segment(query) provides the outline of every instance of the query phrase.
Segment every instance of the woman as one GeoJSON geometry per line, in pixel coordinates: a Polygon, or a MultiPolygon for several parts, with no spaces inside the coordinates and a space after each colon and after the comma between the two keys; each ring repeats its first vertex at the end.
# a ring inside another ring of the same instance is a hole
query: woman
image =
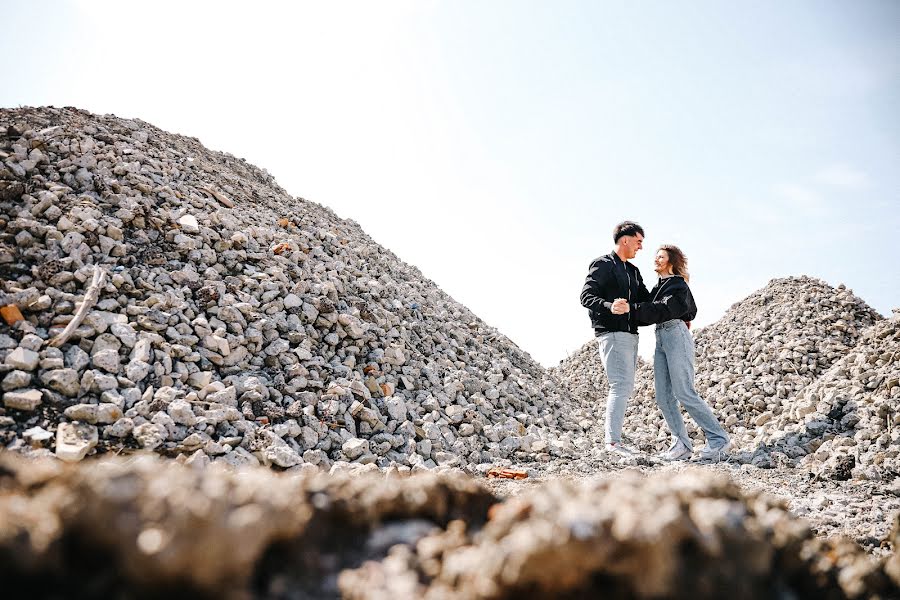
{"type": "Polygon", "coordinates": [[[698,395],[694,386],[694,344],[689,327],[697,312],[693,297],[688,286],[687,258],[679,248],[673,245],[662,245],[657,252],[654,262],[659,281],[650,293],[651,301],[630,304],[627,309],[632,311],[639,325],[656,324],[656,345],[654,365],[656,400],[675,439],[670,448],[659,456],[665,460],[679,460],[692,457],[692,442],[686,431],[679,407],[680,403],[705,434],[707,445],[700,450],[700,458],[706,460],[720,460],[731,446],[729,437],[709,407],[698,395]]]}

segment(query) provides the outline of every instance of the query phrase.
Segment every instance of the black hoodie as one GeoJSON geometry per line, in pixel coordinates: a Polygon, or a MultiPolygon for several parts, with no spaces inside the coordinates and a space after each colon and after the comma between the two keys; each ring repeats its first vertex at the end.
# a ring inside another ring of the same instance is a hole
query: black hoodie
{"type": "Polygon", "coordinates": [[[630,303],[630,309],[638,325],[647,325],[660,323],[671,320],[678,319],[689,322],[696,318],[697,310],[691,291],[686,281],[680,276],[675,275],[664,279],[660,279],[654,288],[649,293],[650,301],[630,303]]]}

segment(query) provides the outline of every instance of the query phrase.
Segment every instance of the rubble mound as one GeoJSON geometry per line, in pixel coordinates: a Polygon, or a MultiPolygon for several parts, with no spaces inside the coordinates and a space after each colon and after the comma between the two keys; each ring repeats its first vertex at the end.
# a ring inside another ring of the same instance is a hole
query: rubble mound
{"type": "Polygon", "coordinates": [[[139,447],[196,461],[221,460],[237,465],[262,463],[282,468],[350,461],[417,468],[469,467],[503,460],[546,461],[566,444],[553,444],[559,431],[580,429],[569,415],[567,396],[526,353],[363,232],[358,225],[313,202],[289,196],[267,172],[230,155],[205,149],[196,139],[170,134],[139,120],[94,115],[76,108],[0,109],[0,297],[7,328],[0,335],[0,373],[3,395],[0,411],[0,441],[9,448],[76,461],[99,450],[126,451],[139,447]]]}
{"type": "MultiPolygon", "coordinates": [[[[216,464],[200,470],[148,454],[130,459],[103,458],[88,465],[20,457],[6,451],[0,455],[0,572],[10,589],[26,589],[34,597],[130,597],[331,598],[626,598],[811,597],[834,598],[891,597],[899,592],[895,555],[876,560],[847,540],[820,541],[778,501],[758,493],[744,493],[727,478],[701,471],[643,477],[631,472],[614,479],[552,482],[501,502],[466,475],[417,474],[404,477],[395,469],[382,476],[373,466],[347,465],[350,475],[334,476],[319,472],[277,473],[260,467],[238,471],[216,464]]],[[[891,542],[900,542],[896,528],[891,542]]]]}
{"type": "Polygon", "coordinates": [[[863,331],[882,317],[842,284],[835,288],[818,279],[801,276],[771,280],[765,287],[732,306],[719,321],[698,331],[695,338],[697,352],[696,385],[698,393],[709,401],[726,426],[744,440],[756,434],[754,430],[781,414],[792,398],[822,374],[857,344],[863,331]]]}
{"type": "Polygon", "coordinates": [[[820,377],[801,392],[773,422],[768,436],[752,458],[759,463],[781,456],[800,460],[801,464],[826,476],[837,479],[891,479],[900,474],[900,352],[900,311],[890,319],[885,319],[866,329],[856,345],[820,377]]]}
{"type": "MultiPolygon", "coordinates": [[[[757,447],[771,432],[771,422],[786,411],[798,394],[845,356],[859,342],[864,331],[882,320],[881,316],[843,285],[833,287],[818,279],[801,276],[771,280],[766,286],[731,307],[719,321],[694,332],[696,351],[696,390],[711,406],[732,436],[736,446],[748,449],[757,447]]],[[[652,363],[640,361],[636,376],[635,392],[627,410],[624,431],[633,443],[650,452],[664,449],[670,441],[665,423],[655,403],[652,363]]],[[[592,340],[550,372],[581,402],[594,405],[598,420],[604,417],[607,385],[601,361],[592,340]]],[[[685,417],[688,432],[701,444],[705,442],[692,420],[685,417]]],[[[642,335],[653,335],[653,327],[641,328],[642,335]]]]}

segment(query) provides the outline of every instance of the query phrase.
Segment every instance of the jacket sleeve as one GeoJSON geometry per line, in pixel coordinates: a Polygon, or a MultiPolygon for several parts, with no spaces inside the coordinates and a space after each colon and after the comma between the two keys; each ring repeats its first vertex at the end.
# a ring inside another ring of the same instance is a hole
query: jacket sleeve
{"type": "Polygon", "coordinates": [[[654,301],[634,303],[630,307],[638,324],[643,325],[654,324],[680,318],[688,312],[687,288],[676,289],[654,301]]]}
{"type": "Polygon", "coordinates": [[[606,274],[606,270],[602,262],[598,261],[594,261],[590,266],[588,274],[580,295],[580,301],[583,306],[595,312],[599,312],[604,310],[609,311],[612,305],[610,299],[604,298],[600,282],[606,274]]]}

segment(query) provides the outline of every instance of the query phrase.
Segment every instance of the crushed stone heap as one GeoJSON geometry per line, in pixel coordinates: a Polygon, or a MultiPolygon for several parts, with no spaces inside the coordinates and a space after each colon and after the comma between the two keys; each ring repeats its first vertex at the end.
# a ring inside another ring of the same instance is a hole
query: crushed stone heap
{"type": "MultiPolygon", "coordinates": [[[[457,599],[544,598],[713,598],[814,597],[829,598],[892,597],[900,593],[897,554],[875,560],[847,539],[820,540],[779,501],[755,492],[743,492],[728,478],[701,471],[643,477],[633,473],[620,478],[579,482],[556,480],[501,503],[469,476],[427,473],[391,478],[382,475],[330,476],[324,473],[278,473],[260,467],[238,471],[216,464],[200,470],[148,454],[134,458],[108,457],[89,464],[23,458],[6,451],[0,455],[0,573],[9,589],[27,589],[33,597],[57,597],[75,590],[90,590],[94,597],[140,597],[309,598],[434,598],[457,599]]],[[[896,525],[890,542],[900,542],[896,525]]]]}
{"type": "MultiPolygon", "coordinates": [[[[732,306],[719,321],[694,332],[696,351],[696,388],[725,425],[737,446],[746,450],[758,448],[772,434],[774,423],[785,424],[781,419],[798,395],[855,347],[866,330],[882,320],[880,315],[841,284],[835,288],[818,279],[801,276],[771,280],[765,287],[732,306]]],[[[670,441],[665,423],[655,403],[652,363],[640,361],[636,377],[635,394],[627,409],[624,434],[648,453],[663,450],[670,441]]],[[[607,385],[595,344],[592,340],[550,372],[581,403],[594,405],[600,432],[604,415],[607,385]]],[[[684,417],[688,432],[702,444],[702,434],[690,418],[684,417]]],[[[643,335],[653,335],[653,326],[640,329],[643,335]]],[[[744,453],[738,459],[751,460],[751,453],[744,453]]]]}
{"type": "Polygon", "coordinates": [[[880,321],[864,331],[858,343],[817,380],[805,388],[775,420],[769,435],[754,457],[756,461],[773,460],[783,462],[786,458],[801,458],[800,463],[822,475],[836,479],[892,479],[900,474],[900,312],[896,312],[892,318],[880,321]]]}
{"type": "Polygon", "coordinates": [[[208,150],[195,139],[167,133],[141,121],[94,115],[76,108],[0,109],[0,300],[8,326],[0,334],[0,440],[9,448],[76,461],[97,450],[143,448],[200,462],[223,460],[235,465],[263,463],[288,468],[348,461],[415,468],[463,467],[507,461],[540,463],[576,450],[556,434],[581,430],[569,414],[567,396],[529,356],[363,232],[355,222],[338,218],[331,210],[284,192],[268,173],[230,155],[208,150]]]}

